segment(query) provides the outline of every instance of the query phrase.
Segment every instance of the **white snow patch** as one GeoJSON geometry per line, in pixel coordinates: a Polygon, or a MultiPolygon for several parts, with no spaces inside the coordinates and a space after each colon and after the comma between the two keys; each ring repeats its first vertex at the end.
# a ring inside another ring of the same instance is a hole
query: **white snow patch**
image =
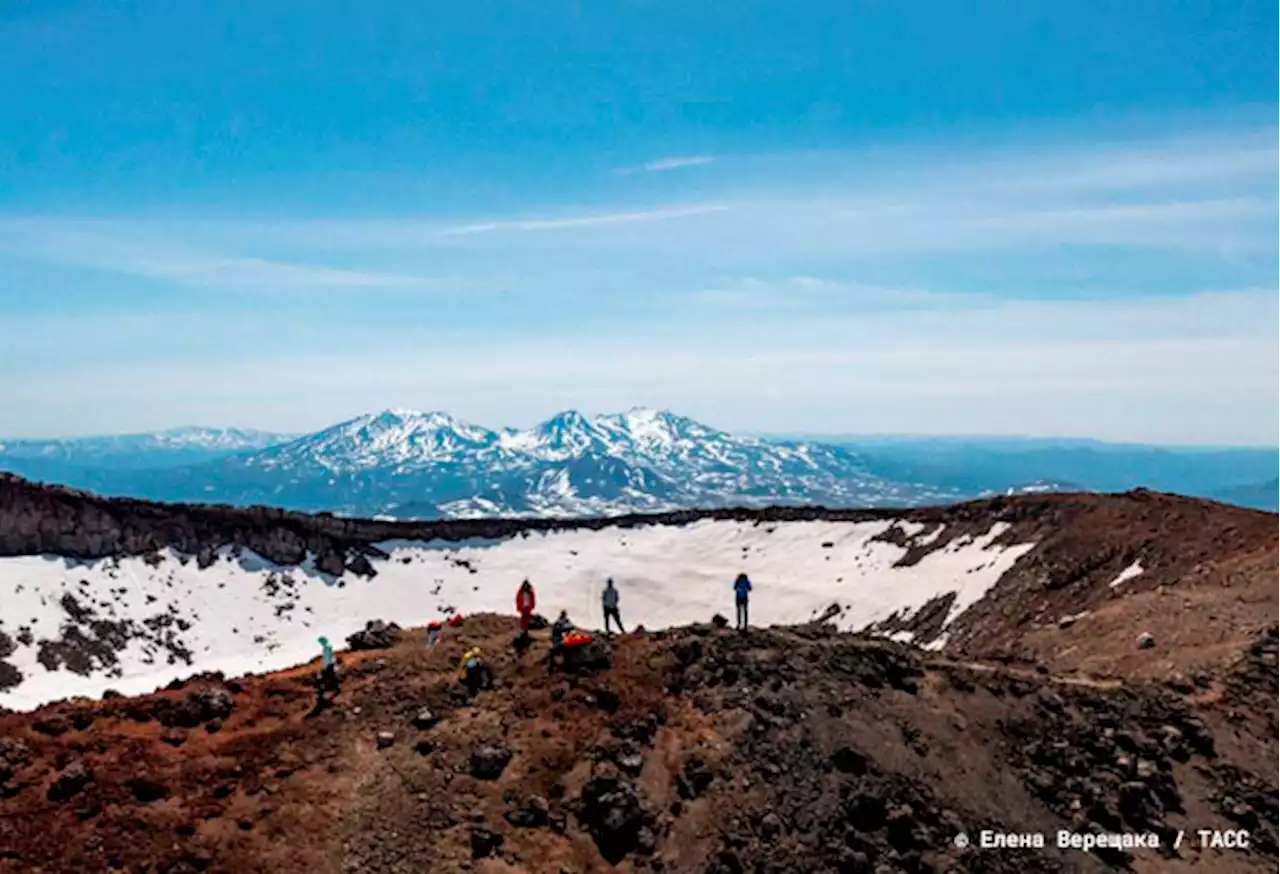
{"type": "Polygon", "coordinates": [[[878,539],[894,521],[770,523],[704,520],[687,525],[531,533],[503,540],[386,542],[379,545],[390,558],[372,560],[378,574],[372,580],[348,575],[338,580],[317,572],[310,561],[297,568],[281,568],[249,552],[235,558],[227,550],[206,570],[170,552],[156,568],[137,557],[78,563],[48,556],[0,558],[0,627],[12,640],[29,625],[34,644],[20,644],[9,660],[26,678],[15,688],[0,693],[0,706],[26,710],[69,695],[99,695],[108,687],[129,694],[151,691],[178,677],[219,669],[229,676],[288,668],[317,656],[316,637],[323,633],[339,644],[370,619],[383,618],[413,627],[447,615],[447,611],[512,613],[515,588],[527,576],[536,586],[539,612],[550,617],[563,608],[582,627],[600,627],[603,579],[611,575],[621,594],[620,611],[628,629],[640,624],[652,629],[705,621],[717,612],[732,616],[732,580],[741,571],[753,578],[751,617],[754,625],[805,623],[835,602],[845,609],[833,621],[844,630],[860,630],[894,614],[911,615],[936,596],[957,593],[944,627],[985,594],[1034,544],[993,545],[1009,526],[996,523],[986,534],[929,554],[911,567],[893,567],[906,550],[878,539]],[[167,653],[134,641],[119,656],[118,671],[103,667],[82,678],[63,669],[48,671],[36,660],[39,640],[59,637],[67,616],[59,601],[68,593],[103,618],[141,621],[166,612],[191,624],[175,634],[191,653],[191,664],[167,662],[167,653]],[[279,585],[287,575],[295,587],[279,585]]]}
{"type": "Polygon", "coordinates": [[[1132,579],[1144,573],[1144,569],[1139,561],[1135,561],[1117,575],[1118,576],[1109,583],[1110,588],[1115,588],[1132,579]]]}
{"type": "Polygon", "coordinates": [[[935,542],[942,534],[946,526],[939,523],[930,533],[922,537],[918,536],[914,538],[914,545],[918,547],[928,546],[935,542]]]}

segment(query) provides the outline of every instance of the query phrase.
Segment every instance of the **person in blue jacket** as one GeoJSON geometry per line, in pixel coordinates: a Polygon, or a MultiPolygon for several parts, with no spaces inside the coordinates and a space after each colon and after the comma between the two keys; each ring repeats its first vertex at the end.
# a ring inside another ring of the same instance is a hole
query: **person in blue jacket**
{"type": "Polygon", "coordinates": [[[739,631],[746,631],[748,622],[748,606],[749,594],[752,588],[752,584],[745,573],[740,573],[735,580],[734,585],[736,608],[736,626],[739,631]]]}
{"type": "Polygon", "coordinates": [[[336,662],[333,649],[327,637],[321,636],[317,641],[321,647],[321,670],[316,679],[317,701],[315,709],[319,710],[326,703],[325,694],[330,692],[335,698],[340,692],[340,683],[337,675],[336,662]]]}

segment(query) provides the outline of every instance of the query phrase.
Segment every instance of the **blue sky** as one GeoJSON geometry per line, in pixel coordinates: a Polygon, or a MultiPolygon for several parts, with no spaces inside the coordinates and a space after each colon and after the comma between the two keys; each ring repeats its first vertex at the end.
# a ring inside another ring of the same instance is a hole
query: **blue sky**
{"type": "Polygon", "coordinates": [[[341,3],[82,3],[45,1],[0,10],[0,322],[0,433],[23,436],[140,430],[194,422],[302,431],[383,406],[445,409],[486,424],[526,425],[558,409],[610,410],[640,404],[672,408],[725,428],[758,431],[1076,435],[1151,442],[1275,444],[1277,432],[1277,20],[1275,3],[1070,2],[473,4],[341,3]]]}

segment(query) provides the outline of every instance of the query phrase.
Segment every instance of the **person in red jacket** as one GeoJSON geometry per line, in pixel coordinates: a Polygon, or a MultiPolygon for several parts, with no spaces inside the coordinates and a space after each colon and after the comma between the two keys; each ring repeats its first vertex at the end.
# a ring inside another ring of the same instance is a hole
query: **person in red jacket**
{"type": "Polygon", "coordinates": [[[520,627],[522,632],[527,633],[529,629],[530,623],[536,604],[534,589],[529,580],[525,579],[519,588],[516,595],[516,608],[520,618],[520,627]]]}

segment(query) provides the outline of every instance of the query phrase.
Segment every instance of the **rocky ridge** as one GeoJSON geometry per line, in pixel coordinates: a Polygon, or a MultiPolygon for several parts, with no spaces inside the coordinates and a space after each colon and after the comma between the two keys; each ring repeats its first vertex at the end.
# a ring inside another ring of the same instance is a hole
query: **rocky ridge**
{"type": "Polygon", "coordinates": [[[738,633],[709,625],[613,639],[609,669],[547,675],[545,631],[523,657],[510,649],[515,620],[475,616],[431,650],[411,631],[388,649],[343,654],[343,691],[332,708],[314,711],[307,670],[233,680],[207,675],[148,697],[66,702],[0,720],[0,871],[381,871],[577,872],[929,872],[1271,870],[1275,852],[1275,628],[1269,628],[1201,689],[1165,682],[1100,681],[1029,667],[965,661],[813,625],[738,633]],[[1058,828],[1085,833],[1136,831],[1159,835],[1161,848],[1085,853],[1051,846],[1058,828]],[[985,830],[1046,833],[1050,847],[998,852],[956,845],[955,836],[985,830]],[[481,645],[495,672],[495,688],[471,698],[451,671],[461,650],[481,645]],[[1178,829],[1248,829],[1251,849],[1230,851],[1169,844],[1178,829]]]}

